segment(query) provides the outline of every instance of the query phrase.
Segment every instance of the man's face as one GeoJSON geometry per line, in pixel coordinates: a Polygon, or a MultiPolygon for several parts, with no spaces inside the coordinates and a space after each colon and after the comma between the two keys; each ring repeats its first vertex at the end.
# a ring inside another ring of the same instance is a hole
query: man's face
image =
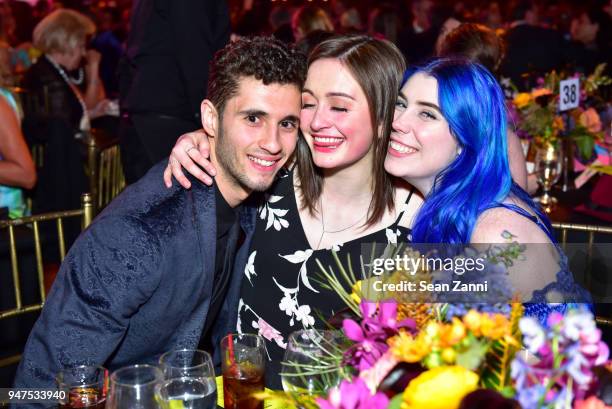
{"type": "Polygon", "coordinates": [[[219,174],[233,189],[238,189],[234,193],[244,198],[253,191],[264,191],[273,183],[276,174],[293,152],[298,138],[299,120],[301,104],[301,90],[294,84],[272,84],[264,85],[261,81],[251,77],[240,78],[237,95],[227,101],[223,113],[218,134],[214,142],[219,174]]]}

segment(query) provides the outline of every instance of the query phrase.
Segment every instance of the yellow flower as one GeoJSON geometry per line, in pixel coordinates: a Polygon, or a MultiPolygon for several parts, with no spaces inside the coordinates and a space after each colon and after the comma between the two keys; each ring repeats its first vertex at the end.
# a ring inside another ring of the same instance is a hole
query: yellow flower
{"type": "Polygon", "coordinates": [[[352,287],[352,291],[350,295],[350,298],[358,304],[361,302],[362,284],[362,280],[358,280],[352,287]]]}
{"type": "Polygon", "coordinates": [[[451,364],[456,363],[455,362],[457,355],[456,351],[452,348],[450,347],[446,347],[442,352],[441,356],[444,362],[448,364],[451,364]]]}
{"type": "Polygon", "coordinates": [[[541,96],[552,95],[553,93],[550,89],[544,88],[540,88],[532,90],[531,95],[532,98],[535,99],[541,96]]]}
{"type": "Polygon", "coordinates": [[[466,329],[464,325],[459,318],[453,316],[452,324],[444,326],[441,332],[440,340],[443,347],[452,346],[458,344],[466,335],[466,329]]]}
{"type": "Polygon", "coordinates": [[[400,331],[399,335],[391,338],[388,342],[392,352],[397,359],[403,362],[413,363],[418,362],[431,352],[431,345],[424,341],[424,337],[420,335],[414,338],[406,331],[400,331]]]}
{"type": "Polygon", "coordinates": [[[403,400],[401,405],[401,409],[457,409],[463,397],[469,393],[477,389],[479,378],[477,374],[460,366],[441,366],[429,370],[421,374],[410,382],[403,394],[403,400]]]}
{"type": "Polygon", "coordinates": [[[476,336],[480,336],[481,318],[482,316],[475,310],[470,310],[463,318],[463,322],[468,330],[470,330],[476,336]]]}
{"type": "Polygon", "coordinates": [[[518,93],[514,98],[513,102],[517,108],[521,109],[528,105],[531,101],[531,94],[527,93],[518,93]]]}
{"type": "Polygon", "coordinates": [[[553,122],[553,129],[557,131],[561,131],[565,130],[565,123],[562,117],[557,115],[557,116],[554,117],[553,122]]]}
{"type": "Polygon", "coordinates": [[[590,108],[580,114],[579,123],[589,130],[591,132],[597,132],[601,131],[602,127],[601,119],[597,113],[594,108],[590,108]]]}
{"type": "Polygon", "coordinates": [[[499,339],[507,335],[511,335],[511,331],[510,324],[507,318],[500,314],[495,314],[491,316],[483,315],[483,318],[481,328],[482,335],[488,338],[495,340],[499,339]]]}

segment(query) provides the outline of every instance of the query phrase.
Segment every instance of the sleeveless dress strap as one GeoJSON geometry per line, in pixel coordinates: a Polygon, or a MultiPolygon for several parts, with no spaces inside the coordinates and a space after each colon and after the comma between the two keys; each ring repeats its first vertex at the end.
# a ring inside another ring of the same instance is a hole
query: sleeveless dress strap
{"type": "Polygon", "coordinates": [[[501,207],[512,211],[528,219],[536,224],[547,236],[552,243],[556,243],[556,240],[553,234],[542,222],[537,216],[533,215],[523,208],[517,205],[513,204],[501,203],[497,203],[489,208],[501,207]]]}
{"type": "Polygon", "coordinates": [[[411,188],[407,197],[407,198],[402,207],[405,209],[401,211],[394,222],[390,227],[395,228],[399,223],[407,209],[407,205],[408,205],[414,193],[414,188],[411,187],[411,188]]]}

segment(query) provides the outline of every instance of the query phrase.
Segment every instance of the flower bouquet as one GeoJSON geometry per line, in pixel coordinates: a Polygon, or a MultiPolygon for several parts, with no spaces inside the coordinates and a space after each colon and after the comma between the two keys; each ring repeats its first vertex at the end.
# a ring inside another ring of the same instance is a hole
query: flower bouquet
{"type": "Polygon", "coordinates": [[[559,112],[559,100],[560,96],[559,83],[563,76],[554,71],[548,74],[543,78],[538,79],[538,87],[527,93],[515,93],[509,108],[511,118],[516,124],[517,135],[524,139],[533,139],[537,146],[557,145],[562,137],[573,141],[578,148],[579,156],[584,160],[591,158],[594,148],[595,142],[603,139],[602,125],[597,110],[604,102],[599,94],[601,88],[612,83],[612,79],[604,75],[605,64],[600,64],[591,75],[587,76],[576,74],[572,76],[580,78],[581,88],[579,98],[579,106],[564,113],[559,112]]]}
{"type": "MultiPolygon", "coordinates": [[[[354,316],[343,318],[341,329],[346,341],[320,360],[321,371],[328,371],[332,363],[340,368],[341,380],[319,395],[302,395],[289,392],[266,392],[260,396],[288,407],[335,409],[443,409],[492,407],[499,408],[604,408],[612,403],[612,396],[606,396],[605,389],[612,387],[612,363],[608,361],[609,352],[590,312],[572,309],[565,315],[552,313],[544,326],[532,318],[523,316],[523,304],[516,302],[507,303],[504,308],[486,308],[480,303],[406,303],[388,300],[372,301],[363,298],[363,284],[357,286],[353,270],[336,260],[340,271],[338,276],[344,277],[353,293],[349,294],[340,286],[335,274],[321,267],[330,284],[349,305],[354,316]]],[[[496,251],[492,264],[513,262],[520,254],[510,247],[514,254],[496,251]]],[[[304,371],[317,373],[317,366],[309,365],[304,371]]]]}

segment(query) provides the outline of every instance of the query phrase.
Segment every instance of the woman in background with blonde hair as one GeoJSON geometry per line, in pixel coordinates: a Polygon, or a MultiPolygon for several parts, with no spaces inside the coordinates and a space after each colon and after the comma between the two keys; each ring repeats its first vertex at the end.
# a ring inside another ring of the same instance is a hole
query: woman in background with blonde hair
{"type": "Polygon", "coordinates": [[[36,62],[26,73],[23,84],[30,94],[36,96],[38,101],[45,101],[45,106],[48,111],[44,115],[54,118],[65,119],[76,132],[89,129],[89,119],[102,115],[105,108],[105,93],[98,74],[100,54],[92,50],[86,50],[88,37],[93,35],[96,29],[94,22],[84,15],[72,10],[61,9],[53,12],[40,21],[34,30],[33,36],[34,46],[44,54],[36,62]],[[84,70],[79,67],[84,57],[86,64],[84,70]],[[71,73],[76,71],[76,79],[71,73]]]}
{"type": "Polygon", "coordinates": [[[318,30],[330,32],[334,32],[334,27],[330,17],[324,10],[319,7],[306,5],[301,7],[294,12],[291,23],[295,40],[296,42],[299,41],[309,33],[313,31],[318,30]]]}

